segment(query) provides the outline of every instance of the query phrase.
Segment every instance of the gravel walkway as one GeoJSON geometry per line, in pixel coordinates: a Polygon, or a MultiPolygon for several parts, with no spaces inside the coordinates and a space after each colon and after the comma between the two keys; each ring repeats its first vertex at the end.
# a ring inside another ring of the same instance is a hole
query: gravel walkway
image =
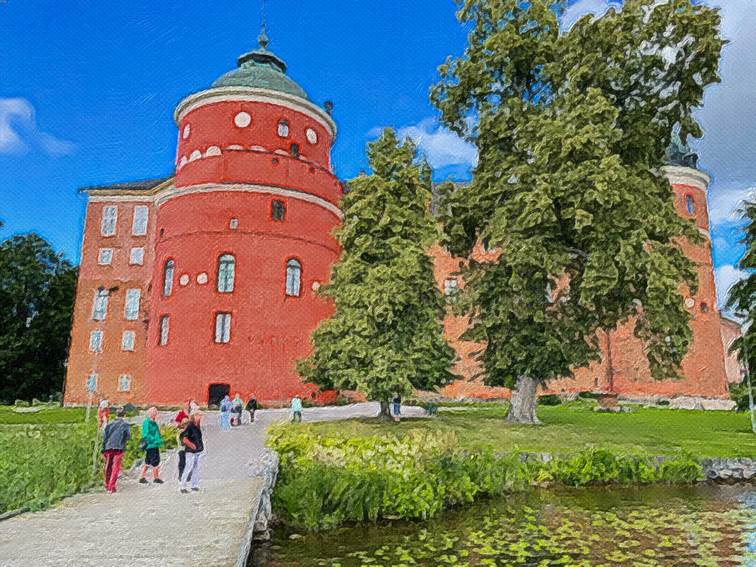
{"type": "MultiPolygon", "coordinates": [[[[227,566],[235,564],[253,510],[257,509],[257,500],[260,483],[259,478],[250,476],[248,470],[264,447],[266,430],[268,425],[289,419],[289,410],[262,410],[257,412],[255,422],[226,432],[219,431],[216,414],[207,414],[203,425],[206,449],[203,458],[201,492],[186,494],[179,493],[175,457],[164,462],[163,485],[139,485],[135,478],[121,478],[116,494],[110,495],[100,490],[67,498],[56,507],[42,512],[28,513],[0,522],[0,566],[17,567],[65,566],[76,567],[94,566],[143,567],[227,566]]],[[[378,412],[378,404],[366,403],[339,407],[305,408],[302,421],[326,421],[375,416],[378,412]]],[[[422,409],[406,407],[402,412],[409,417],[421,417],[422,409]]]]}

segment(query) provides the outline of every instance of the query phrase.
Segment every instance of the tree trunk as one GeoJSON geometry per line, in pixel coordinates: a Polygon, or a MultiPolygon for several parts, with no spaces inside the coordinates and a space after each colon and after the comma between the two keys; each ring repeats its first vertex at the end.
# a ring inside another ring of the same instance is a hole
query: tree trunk
{"type": "Polygon", "coordinates": [[[389,401],[381,400],[380,403],[380,410],[379,419],[383,421],[384,420],[391,420],[392,418],[390,410],[390,405],[389,401]]]}
{"type": "Polygon", "coordinates": [[[516,386],[512,391],[511,396],[510,408],[506,418],[507,422],[525,424],[541,424],[536,415],[537,398],[536,393],[538,384],[537,380],[527,376],[520,376],[517,381],[516,386]]]}

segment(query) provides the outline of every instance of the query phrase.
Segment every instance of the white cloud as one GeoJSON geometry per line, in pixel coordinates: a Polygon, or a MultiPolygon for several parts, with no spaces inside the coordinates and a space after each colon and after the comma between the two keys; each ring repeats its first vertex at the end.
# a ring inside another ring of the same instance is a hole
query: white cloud
{"type": "Polygon", "coordinates": [[[426,158],[432,168],[437,169],[449,166],[463,166],[474,167],[477,163],[477,151],[474,145],[468,143],[449,130],[439,125],[435,119],[427,118],[415,125],[399,128],[397,133],[400,138],[408,138],[412,139],[426,158]]]}
{"type": "Polygon", "coordinates": [[[31,146],[37,147],[49,155],[57,157],[70,154],[75,150],[75,145],[71,142],[56,137],[48,133],[40,131],[36,121],[35,110],[30,102],[22,98],[0,98],[0,154],[20,154],[28,152],[31,146]]]}
{"type": "Polygon", "coordinates": [[[729,292],[733,285],[747,276],[746,272],[740,270],[734,266],[729,264],[718,267],[714,271],[719,308],[723,308],[727,302],[729,292]]]}
{"type": "Polygon", "coordinates": [[[608,0],[577,0],[566,9],[563,15],[562,20],[563,29],[569,29],[582,17],[588,14],[596,16],[602,16],[612,7],[620,9],[622,4],[620,1],[608,0]]]}
{"type": "Polygon", "coordinates": [[[719,188],[709,193],[709,215],[711,224],[717,224],[731,222],[739,222],[742,216],[740,212],[745,201],[756,201],[756,186],[747,187],[719,188]]]}

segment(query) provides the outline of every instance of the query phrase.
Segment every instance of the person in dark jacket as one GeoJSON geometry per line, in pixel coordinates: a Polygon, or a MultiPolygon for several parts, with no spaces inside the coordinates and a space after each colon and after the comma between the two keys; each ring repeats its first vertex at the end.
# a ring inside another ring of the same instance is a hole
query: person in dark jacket
{"type": "Polygon", "coordinates": [[[246,405],[246,409],[250,412],[250,423],[254,422],[255,412],[257,409],[257,402],[256,398],[253,393],[246,405]]]}
{"type": "Polygon", "coordinates": [[[117,419],[107,424],[103,432],[102,452],[105,463],[104,470],[104,482],[106,490],[110,493],[116,493],[116,485],[121,466],[121,462],[127,443],[131,436],[130,425],[124,420],[125,412],[124,408],[119,408],[116,413],[117,419]]]}
{"type": "Polygon", "coordinates": [[[199,491],[200,469],[199,470],[200,458],[204,449],[201,425],[201,420],[202,416],[201,412],[197,411],[192,413],[189,423],[180,436],[181,442],[186,452],[186,465],[180,480],[180,491],[187,494],[186,484],[191,476],[192,491],[199,491]]]}

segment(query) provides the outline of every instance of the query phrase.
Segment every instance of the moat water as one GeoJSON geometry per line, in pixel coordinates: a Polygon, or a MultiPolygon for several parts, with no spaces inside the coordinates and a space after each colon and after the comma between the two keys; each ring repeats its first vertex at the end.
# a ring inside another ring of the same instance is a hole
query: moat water
{"type": "Polygon", "coordinates": [[[756,487],[702,485],[693,487],[608,488],[539,490],[481,502],[467,508],[448,512],[428,522],[389,522],[345,527],[320,533],[304,534],[285,529],[276,530],[270,543],[256,550],[249,564],[257,566],[337,566],[380,565],[392,567],[406,565],[521,565],[540,566],[563,565],[656,565],[685,566],[696,565],[756,567],[756,487]]]}

